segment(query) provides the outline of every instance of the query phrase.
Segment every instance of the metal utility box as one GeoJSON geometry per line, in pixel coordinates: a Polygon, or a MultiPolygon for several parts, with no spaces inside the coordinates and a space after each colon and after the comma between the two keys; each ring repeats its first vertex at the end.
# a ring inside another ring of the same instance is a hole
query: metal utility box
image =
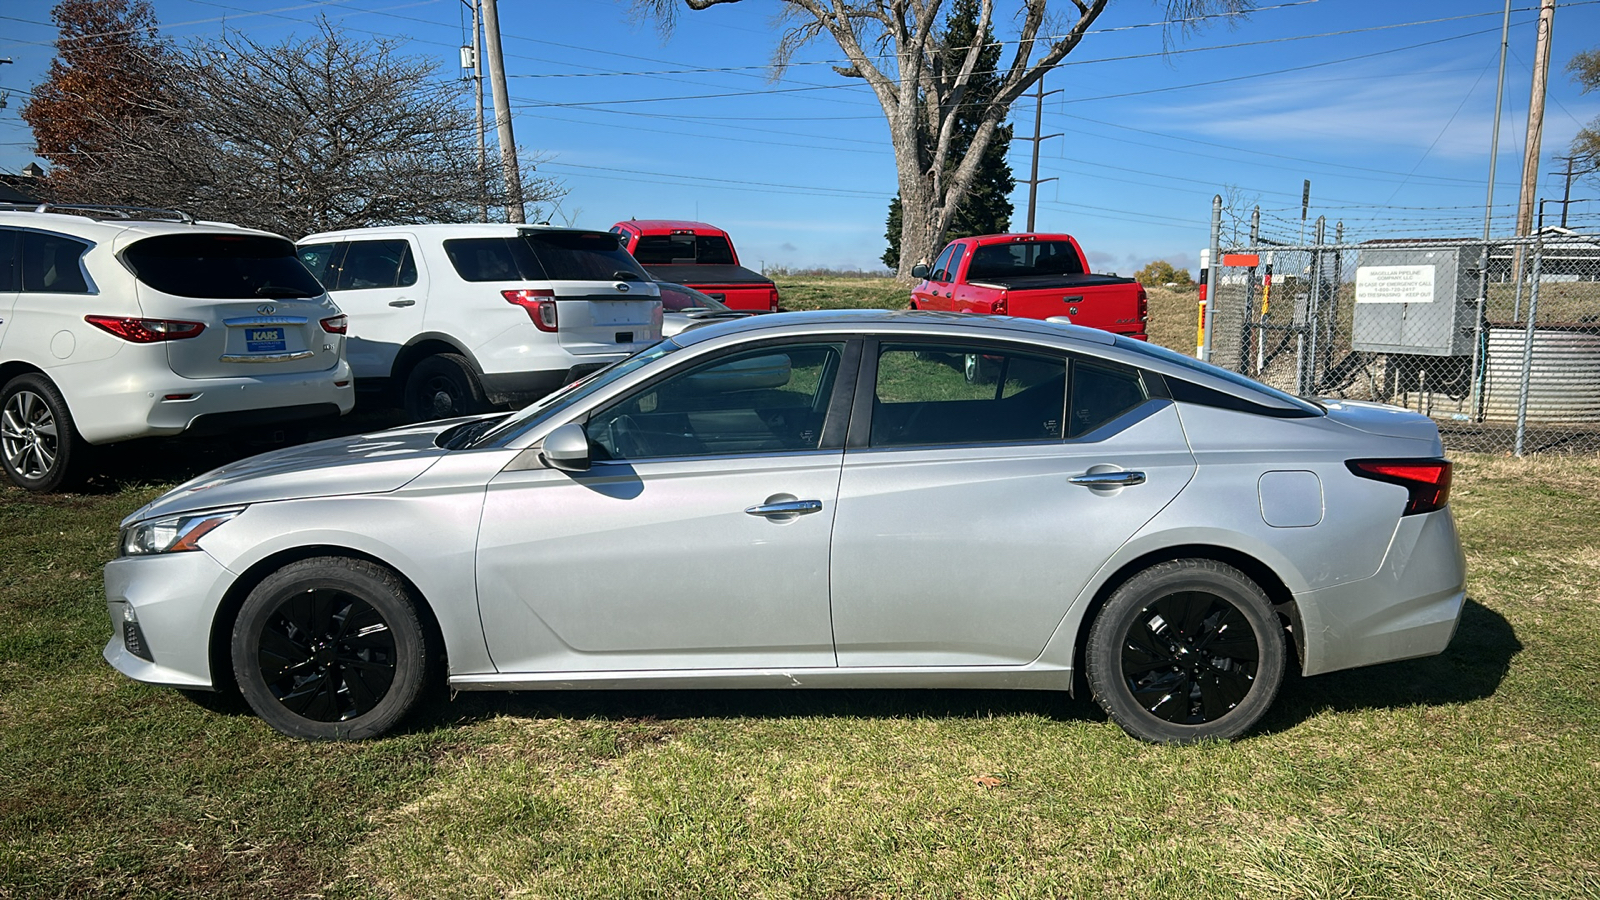
{"type": "Polygon", "coordinates": [[[1439,356],[1470,356],[1473,351],[1478,275],[1479,248],[1442,247],[1438,248],[1362,249],[1358,258],[1352,331],[1352,347],[1355,351],[1439,356]]]}

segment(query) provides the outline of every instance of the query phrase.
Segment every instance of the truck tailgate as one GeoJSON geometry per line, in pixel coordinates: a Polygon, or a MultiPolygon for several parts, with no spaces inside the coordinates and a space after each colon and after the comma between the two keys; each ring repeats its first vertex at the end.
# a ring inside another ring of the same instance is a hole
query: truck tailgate
{"type": "Polygon", "coordinates": [[[1003,288],[1006,292],[1006,313],[1016,317],[1042,319],[1060,316],[1067,316],[1074,324],[1111,331],[1118,334],[1144,336],[1145,324],[1141,315],[1140,286],[1132,280],[1110,276],[1088,274],[1071,276],[1016,278],[1004,283],[986,280],[982,285],[1003,288]]]}

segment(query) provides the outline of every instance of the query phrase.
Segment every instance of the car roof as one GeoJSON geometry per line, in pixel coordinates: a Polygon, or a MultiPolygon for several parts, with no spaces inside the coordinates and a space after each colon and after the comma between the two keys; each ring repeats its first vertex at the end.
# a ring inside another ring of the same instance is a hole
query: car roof
{"type": "Polygon", "coordinates": [[[1264,406],[1304,413],[1317,409],[1313,404],[1246,378],[1142,341],[1117,336],[1105,331],[1061,322],[954,312],[870,310],[827,310],[765,314],[703,326],[671,339],[684,348],[721,338],[750,338],[859,333],[897,334],[965,339],[1019,340],[1084,353],[1173,377],[1264,406]]]}
{"type": "Polygon", "coordinates": [[[296,243],[303,244],[321,241],[361,237],[379,237],[389,235],[427,235],[431,237],[449,236],[472,237],[511,237],[528,230],[559,232],[588,233],[608,233],[603,230],[534,224],[502,223],[429,223],[423,224],[374,226],[321,232],[302,237],[296,243]]]}
{"type": "Polygon", "coordinates": [[[703,222],[684,220],[642,220],[634,219],[616,223],[620,226],[631,227],[644,233],[661,232],[668,232],[676,230],[689,230],[699,233],[725,235],[725,231],[715,226],[703,222]]]}
{"type": "Polygon", "coordinates": [[[123,243],[140,238],[159,235],[208,233],[236,235],[240,233],[281,238],[280,235],[221,222],[201,221],[190,222],[112,218],[104,219],[66,212],[19,210],[0,210],[0,225],[28,229],[53,231],[79,237],[99,243],[116,240],[123,243]]]}

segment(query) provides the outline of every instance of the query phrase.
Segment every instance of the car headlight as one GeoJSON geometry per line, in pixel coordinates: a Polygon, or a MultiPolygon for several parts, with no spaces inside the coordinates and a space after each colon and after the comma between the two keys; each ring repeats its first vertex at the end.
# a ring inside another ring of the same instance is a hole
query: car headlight
{"type": "Polygon", "coordinates": [[[124,556],[147,555],[198,550],[198,541],[203,536],[242,512],[244,507],[183,514],[147,520],[124,527],[120,535],[120,550],[124,556]]]}

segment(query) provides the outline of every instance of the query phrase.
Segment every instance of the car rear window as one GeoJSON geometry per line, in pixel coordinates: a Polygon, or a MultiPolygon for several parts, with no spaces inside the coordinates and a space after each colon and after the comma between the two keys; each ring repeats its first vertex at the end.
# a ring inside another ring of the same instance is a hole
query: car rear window
{"type": "Polygon", "coordinates": [[[1071,243],[1063,241],[1037,241],[988,245],[976,247],[966,275],[969,281],[991,278],[1085,274],[1078,253],[1071,243]]]}
{"type": "Polygon", "coordinates": [[[141,282],[158,291],[177,296],[205,299],[316,297],[324,292],[320,284],[299,260],[294,244],[285,239],[259,235],[192,234],[149,237],[132,244],[122,255],[141,282]]]}
{"type": "Polygon", "coordinates": [[[546,278],[557,281],[568,280],[589,281],[650,280],[636,259],[621,247],[616,235],[603,232],[523,232],[522,237],[542,267],[546,278]]]}
{"type": "Polygon", "coordinates": [[[641,264],[652,265],[735,265],[735,260],[731,245],[725,236],[715,235],[673,234],[669,235],[644,235],[639,238],[633,254],[641,264]]]}
{"type": "Polygon", "coordinates": [[[443,247],[453,266],[462,279],[469,282],[483,282],[529,280],[544,280],[544,271],[526,243],[514,238],[495,237],[446,240],[443,247]]]}

